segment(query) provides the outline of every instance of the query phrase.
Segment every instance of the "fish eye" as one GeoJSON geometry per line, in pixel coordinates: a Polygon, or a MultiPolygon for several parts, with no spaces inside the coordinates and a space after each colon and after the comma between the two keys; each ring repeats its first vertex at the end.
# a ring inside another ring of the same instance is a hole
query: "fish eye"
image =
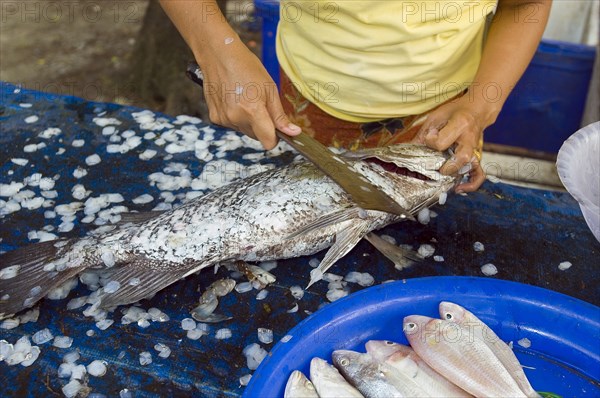
{"type": "Polygon", "coordinates": [[[395,345],[395,343],[391,341],[385,341],[386,346],[387,345],[391,345],[389,346],[394,345],[395,345]]]}
{"type": "Polygon", "coordinates": [[[445,312],[445,316],[446,320],[452,320],[453,318],[452,314],[447,312],[446,314],[445,312]]]}
{"type": "Polygon", "coordinates": [[[406,329],[409,330],[409,331],[414,329],[415,327],[416,329],[416,324],[411,322],[412,323],[407,323],[406,325],[406,329]]]}
{"type": "Polygon", "coordinates": [[[342,358],[340,361],[340,365],[343,366],[347,366],[349,364],[349,360],[346,358],[342,358]]]}

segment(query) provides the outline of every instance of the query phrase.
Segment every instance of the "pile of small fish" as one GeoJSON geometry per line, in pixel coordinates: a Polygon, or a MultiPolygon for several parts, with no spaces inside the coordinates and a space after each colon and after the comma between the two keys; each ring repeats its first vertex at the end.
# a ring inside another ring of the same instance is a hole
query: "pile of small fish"
{"type": "Polygon", "coordinates": [[[418,315],[404,317],[403,329],[411,347],[389,341],[370,340],[366,344],[366,353],[344,350],[335,350],[332,355],[333,366],[319,358],[313,358],[310,365],[310,380],[300,371],[294,371],[289,378],[285,390],[285,398],[336,397],[541,397],[530,384],[511,348],[506,344],[486,325],[469,311],[454,303],[444,302],[439,304],[440,320],[418,315]]]}

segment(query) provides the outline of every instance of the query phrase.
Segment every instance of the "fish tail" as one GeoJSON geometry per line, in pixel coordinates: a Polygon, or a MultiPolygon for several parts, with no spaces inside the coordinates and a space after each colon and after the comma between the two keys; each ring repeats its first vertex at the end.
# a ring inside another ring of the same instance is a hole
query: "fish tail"
{"type": "Polygon", "coordinates": [[[31,307],[51,290],[59,286],[79,273],[84,268],[83,261],[84,256],[78,254],[72,250],[77,240],[71,239],[59,240],[37,243],[0,255],[0,319],[7,318],[24,309],[31,307]]]}

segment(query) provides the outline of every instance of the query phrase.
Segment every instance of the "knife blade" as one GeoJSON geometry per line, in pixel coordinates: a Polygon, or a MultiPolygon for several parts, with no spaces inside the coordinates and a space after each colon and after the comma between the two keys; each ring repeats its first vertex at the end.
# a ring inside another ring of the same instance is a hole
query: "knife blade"
{"type": "MultiPolygon", "coordinates": [[[[353,169],[351,164],[331,151],[317,140],[303,132],[295,136],[289,136],[276,128],[276,135],[286,142],[314,164],[349,194],[357,205],[364,209],[381,211],[398,215],[403,218],[415,220],[414,216],[400,205],[388,195],[353,169]]],[[[194,62],[190,62],[187,69],[186,74],[191,80],[202,86],[204,77],[199,65],[194,62]]]]}

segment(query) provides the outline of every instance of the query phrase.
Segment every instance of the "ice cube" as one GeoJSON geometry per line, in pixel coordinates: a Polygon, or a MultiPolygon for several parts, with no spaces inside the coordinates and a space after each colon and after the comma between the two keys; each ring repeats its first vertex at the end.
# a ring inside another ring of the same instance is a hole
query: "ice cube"
{"type": "Polygon", "coordinates": [[[43,344],[52,340],[54,337],[50,330],[47,328],[45,328],[33,334],[32,339],[33,343],[39,345],[39,344],[43,344]]]}
{"type": "Polygon", "coordinates": [[[297,300],[301,300],[304,295],[304,291],[300,286],[296,285],[292,286],[291,285],[290,289],[292,296],[297,300]]]}
{"type": "Polygon", "coordinates": [[[92,376],[97,377],[101,377],[105,375],[107,371],[107,362],[106,362],[102,360],[95,360],[88,364],[87,367],[87,373],[88,373],[92,376]]]}
{"type": "Polygon", "coordinates": [[[265,344],[269,344],[273,342],[273,332],[271,329],[263,328],[258,328],[257,331],[259,341],[265,344]]]}
{"type": "Polygon", "coordinates": [[[53,345],[58,348],[68,348],[72,346],[73,340],[71,337],[65,336],[57,336],[55,337],[54,338],[53,345]]]}
{"type": "Polygon", "coordinates": [[[493,264],[490,263],[483,265],[481,268],[482,273],[487,276],[491,276],[497,274],[498,271],[496,266],[493,264]]]}
{"type": "Polygon", "coordinates": [[[152,363],[152,356],[150,352],[145,352],[147,351],[140,353],[139,358],[140,365],[144,366],[148,365],[152,363]]]}
{"type": "Polygon", "coordinates": [[[81,383],[77,380],[72,380],[64,386],[62,387],[62,391],[66,398],[72,398],[76,396],[82,388],[83,387],[81,383]]]}
{"type": "Polygon", "coordinates": [[[215,338],[219,340],[224,339],[228,339],[232,337],[232,332],[230,329],[226,328],[222,328],[222,329],[217,330],[215,334],[215,338]]]}

